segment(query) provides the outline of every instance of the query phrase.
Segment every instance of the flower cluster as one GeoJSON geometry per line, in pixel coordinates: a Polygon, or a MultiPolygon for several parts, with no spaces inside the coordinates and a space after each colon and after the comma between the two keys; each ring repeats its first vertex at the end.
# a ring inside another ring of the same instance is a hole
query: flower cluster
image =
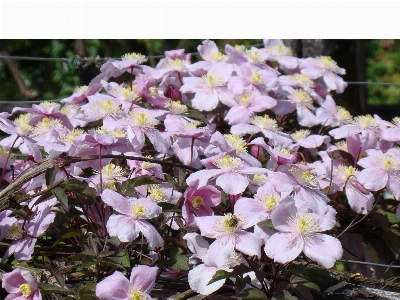
{"type": "MultiPolygon", "coordinates": [[[[58,103],[44,102],[31,108],[15,108],[11,114],[0,113],[0,130],[10,135],[1,140],[0,163],[2,167],[0,198],[0,240],[7,246],[2,261],[27,261],[38,256],[38,245],[54,249],[70,244],[83,250],[67,260],[80,259],[80,268],[74,276],[89,276],[98,283],[93,293],[100,299],[148,299],[157,278],[187,278],[191,289],[206,296],[222,287],[233,270],[244,270],[239,277],[231,276],[233,281],[248,279],[243,289],[255,287],[272,296],[275,287],[269,283],[278,277],[260,279],[260,271],[306,257],[327,268],[332,268],[344,253],[339,235],[349,216],[370,214],[382,196],[400,201],[400,118],[395,118],[391,123],[370,115],[352,116],[348,110],[336,104],[330,92],[342,93],[347,85],[341,77],[346,72],[329,56],[299,59],[279,40],[265,40],[263,49],[227,45],[223,54],[213,41],[207,40],[197,48],[203,60],[193,63],[183,49],[168,51],[155,68],[144,65],[146,57],[136,53],[125,54],[120,60],[108,60],[88,86],[78,87],[71,96],[58,103]],[[137,266],[130,271],[130,281],[119,270],[110,274],[111,267],[126,270],[132,263],[137,266]],[[16,149],[27,156],[26,160],[16,159],[10,155],[16,149]],[[129,73],[131,81],[119,84],[116,78],[129,73]],[[214,281],[213,276],[220,271],[227,275],[214,281]],[[196,265],[189,270],[188,255],[196,265]]],[[[13,299],[22,295],[27,299],[41,299],[40,289],[29,273],[18,269],[5,275],[3,285],[13,299]]],[[[60,288],[69,277],[58,276],[60,288]]]]}

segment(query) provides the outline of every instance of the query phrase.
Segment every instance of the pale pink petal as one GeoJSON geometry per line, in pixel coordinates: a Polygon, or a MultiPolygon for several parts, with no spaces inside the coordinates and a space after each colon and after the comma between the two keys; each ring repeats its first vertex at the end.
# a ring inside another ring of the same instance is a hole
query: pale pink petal
{"type": "Polygon", "coordinates": [[[226,264],[233,253],[235,245],[233,238],[228,237],[224,238],[220,238],[214,241],[210,246],[203,260],[203,261],[207,266],[211,266],[221,268],[226,265],[226,264]]]}
{"type": "Polygon", "coordinates": [[[123,214],[128,215],[130,215],[130,208],[127,199],[120,194],[112,190],[108,189],[105,189],[101,195],[103,202],[110,206],[116,211],[123,214]]]}
{"type": "Polygon", "coordinates": [[[108,232],[110,236],[117,236],[123,242],[129,242],[134,240],[138,237],[139,231],[136,226],[136,220],[130,217],[123,215],[111,215],[108,221],[106,226],[108,232]]]}
{"type": "Polygon", "coordinates": [[[137,221],[137,229],[142,232],[142,233],[146,239],[150,247],[154,248],[155,247],[161,247],[165,244],[163,239],[153,225],[145,221],[137,221]]]}
{"type": "Polygon", "coordinates": [[[258,237],[253,233],[248,232],[244,231],[241,231],[236,233],[236,240],[235,249],[236,249],[241,252],[248,255],[253,256],[255,255],[260,258],[261,256],[261,251],[262,239],[258,237]]]}
{"type": "Polygon", "coordinates": [[[231,133],[234,134],[241,136],[248,134],[252,134],[257,133],[261,131],[261,128],[258,127],[254,125],[246,124],[238,124],[231,127],[231,133]]]}
{"type": "Polygon", "coordinates": [[[240,214],[244,216],[245,216],[247,225],[250,227],[262,221],[266,221],[269,217],[269,213],[267,213],[265,209],[261,206],[259,202],[253,199],[247,198],[240,198],[236,203],[234,207],[234,210],[235,214],[240,214]]]}
{"type": "Polygon", "coordinates": [[[199,186],[203,186],[207,184],[208,180],[214,176],[219,174],[223,172],[222,170],[218,169],[213,169],[209,170],[201,170],[193,173],[186,179],[186,183],[190,185],[190,183],[196,180],[199,180],[199,186]]]}
{"type": "Polygon", "coordinates": [[[264,250],[267,256],[273,259],[277,262],[282,263],[286,263],[292,261],[302,252],[304,243],[303,239],[299,237],[294,234],[288,233],[281,233],[279,232],[272,235],[266,242],[264,250]]]}
{"type": "Polygon", "coordinates": [[[209,243],[200,235],[196,233],[188,233],[183,236],[183,237],[187,242],[188,247],[191,252],[198,257],[198,258],[203,259],[206,254],[209,247],[209,243]]]}
{"type": "Polygon", "coordinates": [[[386,186],[388,179],[388,173],[384,170],[380,168],[369,168],[362,170],[357,176],[358,181],[366,188],[371,190],[373,191],[377,191],[382,189],[386,186]]]}
{"type": "Polygon", "coordinates": [[[208,267],[203,264],[197,266],[190,271],[188,275],[188,281],[191,289],[203,295],[208,295],[218,290],[225,283],[226,279],[222,279],[215,282],[209,285],[207,285],[211,280],[213,276],[214,276],[218,269],[214,267],[208,267]]]}
{"type": "Polygon", "coordinates": [[[389,174],[388,181],[386,186],[387,188],[393,195],[397,200],[400,200],[400,171],[395,171],[397,172],[390,172],[389,174]]]}
{"type": "Polygon", "coordinates": [[[112,275],[108,276],[96,285],[96,296],[101,300],[125,300],[129,299],[129,293],[132,289],[132,285],[130,281],[119,271],[115,271],[112,275]]]}
{"type": "Polygon", "coordinates": [[[206,93],[202,91],[197,92],[192,100],[192,106],[197,109],[201,111],[209,111],[215,109],[217,106],[219,101],[218,98],[218,93],[214,90],[213,89],[211,93],[206,93]]]}
{"type": "Polygon", "coordinates": [[[195,221],[201,232],[201,235],[207,237],[211,237],[211,238],[215,237],[216,232],[214,226],[215,223],[219,221],[219,220],[224,217],[220,216],[207,216],[203,217],[195,217],[195,221]]]}
{"type": "Polygon", "coordinates": [[[219,176],[216,181],[216,184],[221,187],[224,192],[231,195],[236,195],[244,192],[247,187],[249,183],[249,179],[246,177],[237,173],[229,172],[230,173],[225,173],[219,176]]]}
{"type": "Polygon", "coordinates": [[[144,265],[140,265],[138,266],[133,268],[131,274],[130,278],[130,282],[132,283],[134,290],[140,290],[140,291],[148,293],[149,292],[153,289],[157,275],[158,271],[158,267],[151,267],[144,265]]]}
{"type": "Polygon", "coordinates": [[[352,182],[347,184],[345,190],[348,201],[351,208],[354,212],[365,214],[371,210],[375,199],[374,195],[370,192],[366,194],[360,191],[357,187],[354,182],[352,182]]]}
{"type": "Polygon", "coordinates": [[[306,256],[313,260],[317,262],[326,268],[332,268],[337,260],[342,257],[343,253],[342,245],[338,239],[328,235],[315,233],[313,236],[306,240],[303,251],[306,256]]]}

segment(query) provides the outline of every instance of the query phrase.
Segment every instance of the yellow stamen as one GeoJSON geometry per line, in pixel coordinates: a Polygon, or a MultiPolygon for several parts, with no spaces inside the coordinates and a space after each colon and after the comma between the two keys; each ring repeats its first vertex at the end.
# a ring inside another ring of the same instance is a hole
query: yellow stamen
{"type": "Polygon", "coordinates": [[[237,135],[227,134],[224,135],[224,136],[229,146],[235,149],[238,154],[247,152],[247,145],[246,140],[237,135]]]}
{"type": "Polygon", "coordinates": [[[236,157],[232,157],[228,155],[227,155],[222,158],[217,159],[212,163],[216,166],[221,169],[225,172],[229,172],[234,171],[240,169],[242,169],[244,165],[241,159],[236,157]]]}
{"type": "Polygon", "coordinates": [[[23,284],[19,286],[19,288],[22,294],[25,298],[28,298],[34,291],[34,290],[31,285],[30,285],[26,283],[27,284],[23,284]]]}
{"type": "Polygon", "coordinates": [[[148,59],[143,55],[138,53],[134,53],[134,52],[132,53],[128,53],[122,56],[121,57],[122,60],[137,60],[137,63],[140,64],[147,62],[148,59]]]}

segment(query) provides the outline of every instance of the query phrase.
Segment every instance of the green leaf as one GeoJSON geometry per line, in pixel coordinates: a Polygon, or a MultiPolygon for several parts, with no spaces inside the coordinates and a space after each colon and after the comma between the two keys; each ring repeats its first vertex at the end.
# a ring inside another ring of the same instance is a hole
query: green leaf
{"type": "Polygon", "coordinates": [[[69,191],[73,192],[87,196],[92,196],[91,190],[87,184],[76,179],[72,178],[67,180],[60,185],[60,187],[64,189],[65,191],[69,191]]]}
{"type": "Polygon", "coordinates": [[[56,175],[59,170],[60,169],[56,166],[52,166],[54,167],[47,169],[45,173],[46,185],[49,186],[53,185],[55,180],[56,175]]]}
{"type": "Polygon", "coordinates": [[[244,292],[239,294],[238,296],[242,299],[246,299],[261,300],[268,299],[268,298],[261,290],[257,289],[246,289],[244,292]]]}
{"type": "Polygon", "coordinates": [[[116,183],[117,190],[121,193],[125,195],[131,195],[132,193],[136,193],[134,188],[138,186],[146,185],[151,184],[158,184],[161,182],[153,178],[146,175],[142,175],[144,176],[135,177],[137,178],[127,180],[122,183],[121,183],[117,185],[116,183]]]}
{"type": "Polygon", "coordinates": [[[279,291],[273,295],[272,300],[297,300],[298,298],[292,295],[287,291],[279,291]]]}
{"type": "Polygon", "coordinates": [[[93,265],[99,264],[104,259],[91,256],[84,256],[82,260],[82,266],[83,268],[87,268],[93,265]]]}
{"type": "Polygon", "coordinates": [[[396,214],[390,213],[391,212],[386,212],[387,218],[388,216],[389,223],[398,223],[400,221],[396,214]]]}
{"type": "Polygon", "coordinates": [[[209,124],[209,122],[205,116],[204,115],[204,114],[188,106],[188,110],[187,111],[184,115],[190,118],[192,118],[203,122],[207,124],[209,124]]]}
{"type": "Polygon", "coordinates": [[[318,291],[320,291],[320,287],[316,284],[312,282],[305,282],[307,283],[303,283],[303,285],[311,289],[318,291]]]}
{"type": "Polygon", "coordinates": [[[208,285],[217,281],[231,277],[231,275],[227,272],[223,270],[218,270],[214,275],[210,281],[209,281],[207,285],[208,285]]]}
{"type": "Polygon", "coordinates": [[[171,259],[169,265],[174,269],[190,270],[189,269],[188,262],[186,256],[180,255],[178,255],[172,258],[171,259]]]}
{"type": "Polygon", "coordinates": [[[95,296],[95,290],[96,284],[94,283],[88,283],[84,288],[80,289],[78,297],[79,297],[79,300],[95,300],[98,299],[93,296],[94,294],[95,296]]]}
{"type": "Polygon", "coordinates": [[[251,279],[248,275],[243,278],[240,276],[236,276],[236,279],[235,284],[239,291],[243,290],[246,286],[246,284],[247,284],[251,283],[251,279]]]}
{"type": "Polygon", "coordinates": [[[42,295],[43,294],[60,293],[66,292],[69,290],[67,289],[56,286],[48,284],[46,284],[38,283],[39,286],[41,290],[42,295]]]}
{"type": "Polygon", "coordinates": [[[130,263],[130,258],[128,253],[127,250],[126,250],[119,252],[116,256],[112,257],[107,257],[103,259],[103,262],[108,263],[110,263],[122,266],[128,268],[131,266],[130,263]]]}
{"type": "Polygon", "coordinates": [[[63,206],[68,207],[68,198],[63,189],[59,187],[57,187],[52,190],[52,191],[55,196],[57,199],[63,206]]]}

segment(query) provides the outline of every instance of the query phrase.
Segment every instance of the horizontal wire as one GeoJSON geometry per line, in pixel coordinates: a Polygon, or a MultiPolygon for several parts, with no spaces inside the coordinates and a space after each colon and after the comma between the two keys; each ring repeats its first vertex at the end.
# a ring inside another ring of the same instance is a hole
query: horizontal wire
{"type": "Polygon", "coordinates": [[[14,103],[25,104],[23,103],[30,104],[39,104],[43,102],[59,102],[62,100],[60,99],[56,100],[0,100],[0,104],[14,103]]]}
{"type": "MultiPolygon", "coordinates": [[[[52,58],[36,57],[14,56],[4,56],[0,55],[0,59],[20,60],[37,61],[58,61],[67,62],[71,60],[77,58],[52,58]]],[[[79,58],[82,60],[84,60],[105,61],[109,59],[121,60],[121,58],[113,58],[109,57],[103,58],[97,57],[99,58],[84,57],[79,58]]],[[[154,55],[152,56],[145,56],[148,58],[153,59],[151,58],[158,59],[164,58],[167,56],[163,55],[154,55]]],[[[255,45],[244,46],[248,48],[251,47],[256,47],[263,46],[263,44],[253,44],[255,45]]],[[[197,52],[192,52],[190,53],[184,53],[187,54],[191,54],[196,55],[201,53],[197,52]]],[[[224,49],[219,49],[220,51],[224,49]]]]}
{"type": "Polygon", "coordinates": [[[400,265],[391,265],[375,263],[362,261],[350,260],[344,259],[340,259],[337,261],[343,262],[359,264],[371,265],[374,266],[390,268],[400,268],[400,265]]]}
{"type": "Polygon", "coordinates": [[[361,85],[384,85],[389,86],[391,85],[396,86],[400,86],[400,83],[395,83],[379,82],[363,82],[359,81],[361,82],[355,81],[356,82],[352,81],[347,81],[348,84],[361,85]]]}

